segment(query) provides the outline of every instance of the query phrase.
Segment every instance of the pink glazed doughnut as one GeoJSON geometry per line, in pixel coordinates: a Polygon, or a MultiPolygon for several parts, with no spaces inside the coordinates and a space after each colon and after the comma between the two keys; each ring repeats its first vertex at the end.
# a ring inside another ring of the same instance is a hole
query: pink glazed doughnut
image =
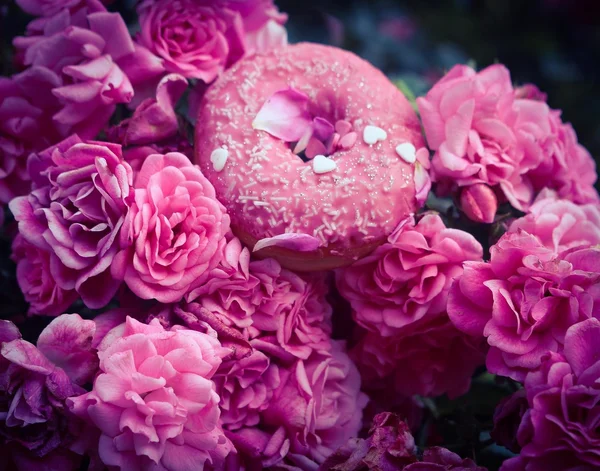
{"type": "Polygon", "coordinates": [[[315,271],[345,266],[366,255],[380,245],[402,220],[418,209],[414,182],[415,168],[414,158],[402,159],[397,148],[401,143],[415,150],[424,147],[418,119],[408,100],[381,72],[352,53],[331,47],[308,43],[301,43],[264,55],[256,55],[243,60],[227,71],[208,91],[200,104],[195,135],[195,159],[215,188],[219,199],[229,212],[234,233],[249,247],[254,247],[257,241],[283,234],[306,234],[318,240],[318,248],[304,251],[278,246],[263,248],[254,253],[261,257],[274,257],[285,267],[300,271],[315,271]],[[311,102],[311,112],[334,123],[342,119],[351,124],[358,138],[351,148],[338,150],[327,157],[335,162],[336,169],[317,174],[311,161],[305,161],[292,151],[292,146],[264,131],[253,129],[253,121],[267,100],[277,92],[291,87],[308,96],[311,102]],[[366,144],[365,129],[369,125],[385,131],[386,137],[373,144],[366,144]],[[214,150],[225,149],[225,161],[216,166],[212,158],[214,150]]]}

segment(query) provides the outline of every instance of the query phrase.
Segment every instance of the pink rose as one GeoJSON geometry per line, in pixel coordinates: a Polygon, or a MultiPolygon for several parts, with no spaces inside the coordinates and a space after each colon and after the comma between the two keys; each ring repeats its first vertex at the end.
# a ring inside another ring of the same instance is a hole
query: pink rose
{"type": "Polygon", "coordinates": [[[280,384],[279,368],[262,352],[254,350],[251,355],[244,358],[225,361],[221,366],[213,378],[216,385],[216,390],[220,397],[221,421],[226,430],[237,430],[243,427],[252,427],[258,425],[260,421],[260,413],[266,409],[273,396],[273,392],[280,384]]]}
{"type": "Polygon", "coordinates": [[[169,153],[165,155],[154,154],[146,158],[135,181],[131,207],[121,233],[121,243],[124,248],[118,255],[112,267],[113,276],[121,278],[136,295],[144,299],[156,299],[163,303],[179,301],[191,288],[193,283],[210,272],[221,261],[226,242],[225,237],[229,230],[229,218],[224,208],[216,198],[214,188],[197,167],[191,164],[188,158],[179,153],[169,153]]]}
{"type": "Polygon", "coordinates": [[[64,9],[52,17],[30,23],[27,36],[15,38],[14,45],[23,57],[24,65],[43,68],[57,76],[59,83],[53,87],[52,93],[59,103],[53,110],[53,120],[64,137],[74,132],[87,139],[94,138],[107,123],[119,103],[128,103],[133,98],[133,88],[128,78],[117,64],[119,60],[133,54],[135,49],[123,19],[116,13],[108,13],[98,2],[91,2],[75,12],[64,9]]]}
{"type": "Polygon", "coordinates": [[[58,134],[51,120],[51,113],[47,112],[58,103],[50,91],[60,83],[59,78],[49,70],[39,67],[33,67],[10,78],[0,77],[0,203],[6,203],[16,196],[26,194],[29,190],[29,176],[26,168],[27,156],[33,151],[38,151],[44,149],[52,142],[58,140],[58,134]]]}
{"type": "MultiPolygon", "coordinates": [[[[59,469],[67,471],[79,469],[80,458],[69,450],[76,445],[81,422],[69,413],[65,401],[70,397],[84,393],[83,389],[74,384],[62,368],[52,363],[45,353],[52,350],[41,345],[37,347],[22,339],[18,329],[9,321],[0,321],[0,435],[8,447],[2,454],[3,466],[14,460],[15,469],[59,469]]],[[[52,337],[52,327],[48,326],[41,334],[46,338],[52,337]]]]}
{"type": "Polygon", "coordinates": [[[469,260],[481,260],[483,247],[469,234],[459,230],[446,228],[440,217],[434,213],[427,213],[417,223],[411,218],[392,235],[389,242],[379,247],[370,255],[337,273],[337,284],[341,294],[350,302],[355,320],[367,329],[387,337],[396,333],[425,317],[437,317],[445,312],[448,291],[454,279],[461,275],[463,262],[469,260]]]}
{"type": "Polygon", "coordinates": [[[270,259],[250,261],[250,254],[247,248],[243,248],[239,239],[233,238],[226,244],[221,262],[188,294],[187,299],[196,303],[210,313],[214,321],[207,320],[217,331],[223,327],[235,329],[245,338],[249,340],[260,339],[276,348],[285,350],[286,355],[306,359],[313,350],[328,349],[331,330],[331,307],[325,299],[328,289],[324,276],[301,276],[282,268],[276,260],[270,259]],[[224,326],[218,328],[215,323],[224,326]]]}
{"type": "Polygon", "coordinates": [[[570,124],[562,122],[560,117],[561,111],[552,110],[549,117],[551,133],[544,143],[544,158],[539,166],[530,172],[530,178],[534,188],[538,191],[545,187],[555,190],[560,198],[567,199],[579,204],[590,203],[598,203],[600,198],[594,187],[597,178],[596,163],[588,151],[578,143],[576,133],[570,124]]]}
{"type": "Polygon", "coordinates": [[[526,373],[539,367],[543,356],[548,352],[559,352],[563,349],[565,334],[569,327],[591,317],[600,318],[600,273],[597,268],[600,261],[600,248],[576,248],[568,250],[557,256],[554,250],[544,246],[538,238],[519,229],[515,232],[507,232],[491,249],[490,263],[466,261],[464,275],[453,284],[448,301],[448,315],[457,328],[470,335],[486,338],[490,348],[486,362],[488,371],[522,381],[526,373]]]}
{"type": "Polygon", "coordinates": [[[344,352],[340,343],[334,343],[331,353],[314,351],[307,360],[298,360],[291,368],[281,371],[281,383],[275,392],[264,414],[265,423],[275,426],[284,425],[291,439],[290,453],[299,454],[319,463],[351,437],[356,436],[361,427],[362,411],[367,401],[366,396],[360,392],[360,377],[356,368],[344,352]]]}
{"type": "Polygon", "coordinates": [[[326,350],[330,349],[331,317],[332,310],[325,298],[328,288],[324,277],[318,276],[303,278],[288,270],[284,269],[272,258],[251,263],[251,274],[260,280],[261,302],[252,317],[252,325],[250,329],[250,338],[257,339],[272,343],[282,348],[286,353],[305,360],[316,350],[326,350]]]}
{"type": "MultiPolygon", "coordinates": [[[[50,17],[64,9],[73,9],[79,7],[83,4],[92,4],[96,3],[101,5],[101,2],[94,0],[16,0],[16,3],[27,13],[34,16],[50,17]]],[[[103,2],[108,4],[108,1],[103,2]]]]}
{"type": "Polygon", "coordinates": [[[477,73],[467,66],[457,65],[432,88],[426,96],[417,99],[429,147],[436,152],[432,161],[432,179],[447,187],[458,186],[468,186],[475,183],[484,183],[492,187],[497,186],[516,209],[527,208],[533,196],[533,191],[529,182],[524,176],[529,170],[537,166],[542,158],[538,141],[550,133],[548,118],[550,111],[545,103],[529,100],[521,100],[521,106],[517,108],[508,70],[500,65],[493,65],[477,73]]]}
{"type": "Polygon", "coordinates": [[[529,373],[524,381],[528,407],[518,428],[516,438],[521,450],[519,455],[504,462],[501,471],[517,471],[536,470],[553,471],[574,470],[590,471],[600,469],[598,418],[600,411],[600,351],[597,340],[600,335],[600,322],[596,319],[588,319],[571,327],[565,334],[563,354],[550,353],[546,356],[539,370],[529,373]]]}
{"type": "Polygon", "coordinates": [[[41,249],[27,241],[24,237],[18,234],[13,241],[11,258],[17,265],[16,275],[19,286],[26,300],[29,304],[29,314],[38,314],[52,316],[57,316],[65,312],[70,305],[78,298],[77,293],[73,290],[63,290],[56,282],[52,272],[51,252],[41,249]]]}
{"type": "Polygon", "coordinates": [[[376,333],[367,333],[351,353],[358,366],[367,387],[374,389],[389,388],[402,395],[409,396],[416,394],[429,397],[445,394],[452,398],[460,396],[468,391],[471,378],[476,368],[484,363],[485,357],[482,339],[469,337],[456,329],[445,315],[431,320],[424,319],[394,335],[384,337],[376,333]]]}
{"type": "Polygon", "coordinates": [[[545,189],[539,195],[535,202],[529,209],[529,214],[512,222],[509,229],[512,233],[521,229],[535,236],[547,247],[558,253],[573,247],[596,245],[600,244],[600,206],[593,204],[578,205],[568,200],[559,199],[557,193],[551,190],[545,189]]]}
{"type": "Polygon", "coordinates": [[[145,0],[138,7],[139,18],[141,29],[137,40],[162,60],[166,71],[178,73],[186,77],[211,82],[224,70],[243,56],[245,51],[243,23],[240,14],[228,8],[224,4],[216,2],[185,0],[145,0]]]}
{"type": "Polygon", "coordinates": [[[157,466],[165,470],[201,469],[210,462],[217,469],[231,449],[219,426],[219,398],[211,379],[221,362],[222,349],[216,337],[179,327],[166,331],[156,320],[147,326],[128,317],[126,323],[116,328],[118,336],[108,335],[98,348],[101,374],[96,377],[92,391],[80,396],[69,399],[68,404],[73,413],[84,419],[93,427],[98,429],[98,452],[103,464],[121,469],[152,469],[157,466]]]}
{"type": "Polygon", "coordinates": [[[34,180],[35,189],[27,196],[19,197],[11,201],[10,208],[19,224],[19,231],[24,239],[41,250],[49,252],[51,274],[60,289],[67,291],[74,290],[80,295],[87,307],[98,308],[105,306],[115,294],[120,283],[111,277],[109,269],[119,248],[119,234],[128,210],[128,200],[132,182],[132,171],[128,164],[122,161],[120,146],[108,143],[82,142],[76,135],[37,155],[32,155],[29,160],[34,180]]]}
{"type": "Polygon", "coordinates": [[[243,329],[252,325],[252,317],[256,310],[263,300],[263,292],[260,288],[260,279],[250,273],[250,253],[248,248],[243,247],[239,239],[235,236],[226,245],[221,262],[210,272],[204,283],[192,290],[187,297],[188,301],[195,301],[209,311],[227,326],[234,326],[239,329],[243,329]]]}

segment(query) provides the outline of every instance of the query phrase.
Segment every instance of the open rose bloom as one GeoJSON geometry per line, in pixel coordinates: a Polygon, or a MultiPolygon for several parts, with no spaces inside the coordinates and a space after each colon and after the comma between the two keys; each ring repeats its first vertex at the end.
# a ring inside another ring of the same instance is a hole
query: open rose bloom
{"type": "MultiPolygon", "coordinates": [[[[0,345],[0,471],[487,471],[600,471],[600,204],[595,163],[564,114],[548,105],[561,102],[531,84],[514,84],[504,64],[481,68],[443,62],[444,76],[430,62],[445,54],[427,52],[427,67],[403,64],[430,88],[415,99],[401,79],[406,118],[388,124],[372,101],[370,118],[349,115],[353,101],[375,92],[366,65],[358,61],[345,90],[327,89],[341,77],[347,52],[325,64],[311,52],[288,70],[261,68],[266,59],[288,57],[287,17],[272,0],[17,0],[0,11],[3,23],[19,8],[28,16],[25,31],[1,44],[14,48],[2,70],[16,72],[0,79],[0,345]],[[225,192],[235,190],[247,202],[245,220],[259,207],[275,226],[304,227],[320,196],[306,191],[307,177],[344,189],[355,208],[344,207],[334,194],[322,230],[345,244],[343,227],[380,227],[382,210],[399,222],[374,238],[363,231],[365,252],[353,252],[334,270],[320,270],[341,253],[302,230],[263,238],[251,245],[225,192]],[[210,163],[200,162],[194,137],[214,124],[198,115],[213,92],[237,73],[217,110],[236,132],[229,136],[217,125],[210,163]],[[411,205],[388,206],[363,198],[376,163],[385,166],[385,180],[409,191],[411,205]],[[299,165],[300,173],[275,174],[289,162],[270,162],[278,144],[299,165]],[[256,87],[272,88],[264,102],[253,104],[248,69],[261,80],[256,87]],[[270,183],[261,177],[245,183],[241,173],[271,166],[270,183]],[[269,203],[268,185],[274,185],[280,203],[288,198],[278,185],[290,185],[288,207],[269,203]],[[320,77],[314,88],[290,70],[296,66],[320,77]],[[312,255],[294,266],[279,251],[312,255]],[[302,215],[291,213],[289,205],[309,203],[302,215]],[[398,138],[410,127],[414,144],[398,138]],[[229,105],[238,99],[246,102],[239,113],[229,105]],[[352,169],[342,166],[360,148],[352,169]],[[249,159],[240,168],[233,156],[249,159]]],[[[365,33],[370,39],[364,54],[392,47],[403,63],[414,61],[424,33],[409,12],[371,15],[358,8],[359,21],[326,16],[332,40],[352,46],[365,33]]],[[[289,36],[301,40],[307,29],[291,27],[289,36]]]]}

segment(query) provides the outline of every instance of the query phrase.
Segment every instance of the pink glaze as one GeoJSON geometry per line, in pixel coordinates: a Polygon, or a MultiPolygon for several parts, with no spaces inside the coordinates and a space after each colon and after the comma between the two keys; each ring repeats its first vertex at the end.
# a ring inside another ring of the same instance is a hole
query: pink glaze
{"type": "Polygon", "coordinates": [[[378,70],[352,53],[331,47],[307,43],[301,43],[263,55],[257,55],[241,61],[229,70],[209,89],[200,106],[196,131],[196,159],[205,175],[214,186],[218,197],[230,214],[232,229],[251,248],[258,240],[286,233],[310,234],[322,243],[314,252],[296,252],[279,247],[269,247],[256,252],[261,256],[275,256],[286,267],[306,271],[344,266],[363,256],[385,240],[401,221],[418,208],[413,180],[415,165],[404,161],[395,150],[400,143],[411,142],[417,150],[424,146],[417,116],[404,95],[378,70]],[[291,151],[290,145],[266,132],[253,129],[252,122],[263,105],[273,94],[290,86],[310,96],[312,114],[334,123],[343,120],[350,122],[357,138],[350,148],[338,150],[328,157],[337,162],[336,170],[323,174],[314,174],[311,161],[305,162],[291,151]],[[368,124],[379,127],[387,132],[387,139],[370,146],[363,141],[363,131],[368,124]],[[228,150],[228,157],[222,171],[215,170],[211,158],[212,151],[222,147],[228,150]]]}

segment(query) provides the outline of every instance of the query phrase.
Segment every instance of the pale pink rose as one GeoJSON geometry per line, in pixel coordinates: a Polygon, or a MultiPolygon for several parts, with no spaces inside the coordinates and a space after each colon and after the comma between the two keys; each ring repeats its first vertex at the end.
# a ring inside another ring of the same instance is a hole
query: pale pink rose
{"type": "Polygon", "coordinates": [[[343,344],[334,342],[331,353],[314,351],[308,359],[298,361],[288,369],[280,370],[281,382],[263,415],[265,423],[275,426],[283,425],[287,431],[291,442],[290,453],[304,456],[318,463],[322,462],[336,449],[343,444],[351,437],[356,436],[361,427],[362,419],[362,411],[367,401],[366,396],[360,392],[360,377],[356,368],[343,350],[343,344]]]}
{"type": "Polygon", "coordinates": [[[255,350],[245,358],[225,361],[220,367],[213,379],[216,385],[216,390],[220,397],[221,421],[224,429],[234,431],[244,427],[250,427],[257,426],[260,421],[260,413],[266,409],[273,396],[273,392],[280,384],[279,368],[262,352],[255,350]]]}
{"type": "Polygon", "coordinates": [[[385,336],[393,335],[426,317],[434,317],[445,314],[448,291],[454,279],[462,275],[464,261],[482,259],[482,247],[471,234],[455,229],[447,228],[437,213],[427,213],[417,223],[412,217],[392,235],[389,242],[379,247],[370,255],[337,272],[337,285],[342,296],[350,302],[355,320],[367,329],[385,336]]]}
{"type": "Polygon", "coordinates": [[[65,312],[70,305],[77,300],[78,296],[74,290],[64,290],[56,282],[52,272],[51,252],[40,248],[30,243],[19,233],[13,240],[11,258],[17,265],[16,274],[19,286],[26,300],[29,304],[28,314],[35,314],[53,316],[57,316],[65,312]]]}
{"type": "Polygon", "coordinates": [[[510,377],[518,381],[523,380],[528,372],[538,368],[544,355],[548,352],[559,352],[563,350],[565,335],[568,328],[577,323],[593,317],[600,318],[600,247],[572,248],[557,255],[553,249],[544,246],[538,238],[518,228],[517,232],[507,232],[491,249],[491,259],[489,263],[479,262],[466,262],[463,276],[452,285],[448,301],[448,314],[456,327],[469,335],[486,338],[490,347],[486,361],[489,372],[510,377]]]}
{"type": "Polygon", "coordinates": [[[555,191],[544,189],[538,196],[534,203],[529,209],[529,214],[512,222],[509,229],[512,233],[520,229],[536,236],[547,247],[552,249],[558,253],[574,247],[596,245],[600,244],[600,206],[596,204],[586,204],[578,205],[566,199],[560,199],[555,191]]]}
{"type": "Polygon", "coordinates": [[[29,195],[11,200],[10,208],[19,224],[19,231],[23,238],[40,249],[50,252],[50,268],[52,276],[60,288],[67,291],[76,290],[88,307],[97,308],[105,306],[115,294],[120,283],[110,275],[110,267],[119,248],[119,234],[128,210],[128,203],[132,182],[132,170],[122,159],[120,146],[108,143],[92,142],[82,142],[76,135],[39,154],[30,156],[29,161],[35,188],[29,195]]]}
{"type": "Polygon", "coordinates": [[[58,140],[58,134],[51,120],[52,111],[58,104],[57,100],[51,95],[51,90],[60,84],[60,79],[52,72],[42,67],[33,67],[21,73],[8,78],[0,77],[0,203],[6,203],[16,196],[24,195],[30,190],[29,176],[26,168],[27,156],[33,151],[38,151],[44,149],[52,142],[58,140]]]}
{"type": "Polygon", "coordinates": [[[593,203],[598,204],[600,198],[594,187],[597,177],[596,164],[589,152],[578,142],[576,133],[570,124],[562,122],[560,116],[561,112],[557,110],[552,110],[549,117],[549,121],[551,129],[550,135],[545,141],[543,147],[543,159],[538,167],[531,171],[529,176],[536,191],[547,187],[557,192],[560,198],[570,200],[578,204],[593,203]]]}
{"type": "Polygon", "coordinates": [[[366,387],[377,390],[383,388],[388,392],[390,387],[397,393],[405,396],[418,395],[432,397],[446,394],[452,398],[460,396],[468,391],[471,378],[476,368],[485,362],[484,342],[479,338],[473,338],[464,334],[454,327],[446,315],[442,316],[431,320],[424,319],[393,336],[383,337],[377,333],[367,332],[352,352],[352,356],[360,370],[366,387]]]}
{"type": "Polygon", "coordinates": [[[121,244],[124,248],[117,256],[112,266],[113,277],[121,278],[136,295],[144,299],[155,299],[163,303],[176,302],[182,299],[200,277],[206,277],[221,260],[226,242],[225,236],[229,230],[229,218],[223,206],[216,198],[214,188],[197,167],[192,164],[187,157],[179,153],[169,153],[165,155],[154,154],[146,158],[135,180],[131,207],[121,233],[121,244]]]}
{"type": "Polygon", "coordinates": [[[184,0],[144,0],[138,7],[139,20],[141,29],[137,39],[140,44],[162,59],[165,69],[169,72],[179,73],[185,77],[211,82],[224,70],[242,57],[245,53],[244,28],[241,15],[219,2],[184,0]]]}
{"type": "Polygon", "coordinates": [[[21,55],[25,66],[44,68],[58,77],[59,82],[51,91],[60,104],[54,110],[53,120],[63,137],[74,132],[87,139],[94,138],[107,123],[119,103],[128,103],[133,98],[133,88],[128,78],[117,64],[119,60],[134,53],[134,45],[124,22],[119,14],[106,12],[100,3],[91,3],[74,12],[64,9],[52,17],[30,23],[27,36],[15,38],[14,44],[21,55]]]}
{"type": "Polygon", "coordinates": [[[550,121],[550,110],[544,102],[525,99],[516,99],[508,71],[503,65],[493,65],[477,73],[467,66],[457,65],[436,84],[426,96],[417,99],[429,147],[436,151],[432,161],[432,178],[440,184],[442,189],[452,190],[454,186],[468,186],[479,182],[498,188],[516,209],[526,209],[534,197],[534,189],[527,175],[530,170],[538,166],[544,158],[543,147],[545,141],[551,134],[550,121]]]}
{"type": "Polygon", "coordinates": [[[116,328],[117,336],[108,335],[98,348],[101,374],[96,377],[92,391],[68,400],[71,411],[97,429],[99,437],[97,445],[100,458],[105,465],[124,469],[149,470],[158,468],[167,470],[202,469],[211,465],[218,469],[230,450],[230,445],[219,426],[219,398],[211,379],[221,362],[222,348],[216,337],[179,327],[166,331],[157,320],[148,325],[140,323],[128,317],[126,323],[116,328]]]}

